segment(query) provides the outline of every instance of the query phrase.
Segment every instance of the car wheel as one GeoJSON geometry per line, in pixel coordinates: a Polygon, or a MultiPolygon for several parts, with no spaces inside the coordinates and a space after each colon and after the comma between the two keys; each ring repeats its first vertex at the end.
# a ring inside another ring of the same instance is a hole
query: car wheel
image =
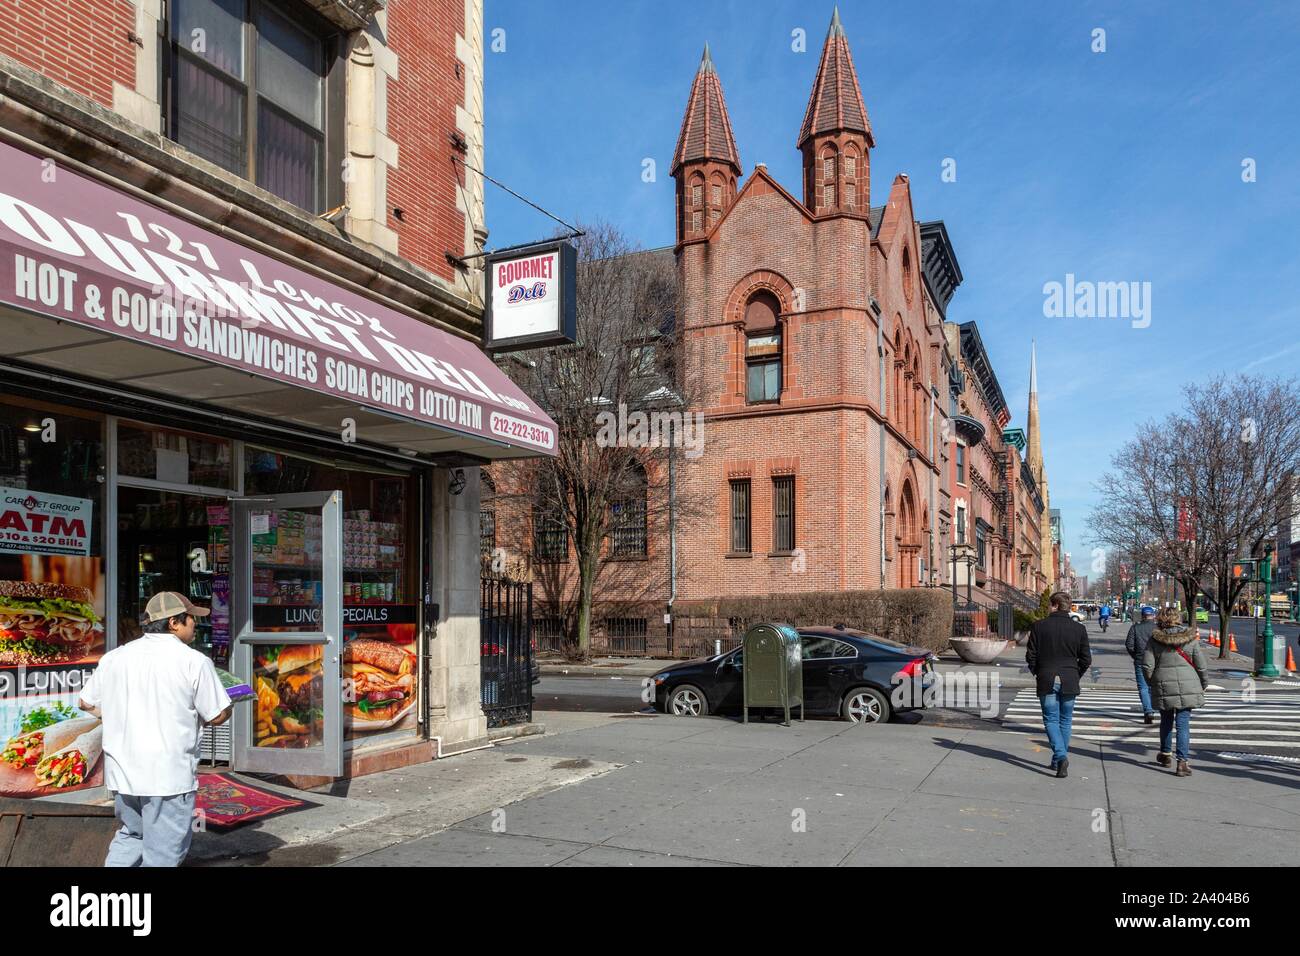
{"type": "Polygon", "coordinates": [[[698,688],[692,685],[681,685],[672,691],[667,701],[666,712],[675,716],[700,717],[708,715],[708,704],[704,693],[698,688]]]}
{"type": "Polygon", "coordinates": [[[852,689],[845,697],[841,709],[841,716],[852,723],[880,723],[888,721],[891,715],[891,709],[888,699],[880,692],[868,686],[852,689]]]}

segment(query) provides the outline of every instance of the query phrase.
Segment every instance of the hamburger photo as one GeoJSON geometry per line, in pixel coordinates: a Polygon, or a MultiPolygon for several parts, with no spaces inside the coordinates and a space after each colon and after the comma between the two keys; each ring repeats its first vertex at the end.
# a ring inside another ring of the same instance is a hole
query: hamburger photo
{"type": "Polygon", "coordinates": [[[345,712],[351,719],[353,731],[379,729],[389,726],[415,703],[415,657],[407,650],[379,640],[359,638],[347,643],[344,648],[343,667],[345,690],[345,712]]]}
{"type": "Polygon", "coordinates": [[[93,594],[88,588],[62,584],[0,580],[0,665],[34,665],[68,663],[83,659],[91,650],[99,634],[100,619],[93,608],[93,594]]]}
{"type": "Polygon", "coordinates": [[[257,657],[255,675],[257,708],[255,744],[261,747],[307,747],[318,741],[324,729],[322,649],[318,644],[269,646],[257,657]]]}

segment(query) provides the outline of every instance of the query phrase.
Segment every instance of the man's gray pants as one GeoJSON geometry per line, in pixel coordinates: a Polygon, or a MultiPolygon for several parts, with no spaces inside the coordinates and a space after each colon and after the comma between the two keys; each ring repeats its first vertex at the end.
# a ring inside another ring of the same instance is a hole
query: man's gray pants
{"type": "Polygon", "coordinates": [[[178,867],[187,854],[192,840],[196,791],[161,797],[115,794],[115,815],[122,825],[112,841],[105,862],[105,867],[178,867]]]}

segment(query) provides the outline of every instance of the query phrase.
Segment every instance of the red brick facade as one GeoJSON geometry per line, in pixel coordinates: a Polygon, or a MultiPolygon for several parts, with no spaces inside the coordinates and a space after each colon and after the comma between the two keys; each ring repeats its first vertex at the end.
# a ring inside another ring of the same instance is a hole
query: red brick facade
{"type": "MultiPolygon", "coordinates": [[[[466,35],[464,0],[404,0],[389,5],[385,38],[398,63],[397,75],[387,85],[387,136],[397,145],[398,165],[388,171],[385,223],[398,237],[398,254],[452,284],[458,277],[446,254],[463,255],[467,248],[464,207],[471,204],[462,188],[465,172],[452,158],[461,154],[452,143],[458,134],[457,109],[466,106],[466,67],[458,58],[457,35],[466,35]],[[402,209],[400,221],[393,212],[402,209]]],[[[136,5],[126,0],[7,0],[0,2],[0,52],[110,110],[115,107],[114,83],[136,92],[136,57],[143,53],[135,38],[136,5]]],[[[159,71],[147,70],[150,88],[137,91],[150,100],[160,102],[154,78],[159,71]]],[[[304,0],[281,0],[281,6],[288,12],[310,11],[304,0]]],[[[337,130],[344,136],[348,121],[370,122],[371,117],[348,118],[337,130]]],[[[486,229],[480,221],[472,227],[486,229]]]]}
{"type": "Polygon", "coordinates": [[[464,105],[464,69],[457,57],[456,36],[465,32],[465,6],[463,0],[404,0],[389,7],[390,47],[397,53],[400,65],[398,76],[388,90],[388,134],[399,146],[399,164],[388,176],[388,226],[398,234],[400,255],[451,282],[454,270],[445,253],[459,254],[465,245],[465,220],[456,198],[464,175],[462,167],[452,161],[455,151],[450,140],[457,129],[457,107],[464,105]],[[403,210],[403,220],[396,219],[393,209],[403,210]]]}
{"type": "Polygon", "coordinates": [[[134,5],[127,0],[7,0],[0,4],[0,52],[106,107],[113,107],[113,81],[132,88],[135,84],[135,59],[137,47],[129,37],[134,28],[134,5]]]}

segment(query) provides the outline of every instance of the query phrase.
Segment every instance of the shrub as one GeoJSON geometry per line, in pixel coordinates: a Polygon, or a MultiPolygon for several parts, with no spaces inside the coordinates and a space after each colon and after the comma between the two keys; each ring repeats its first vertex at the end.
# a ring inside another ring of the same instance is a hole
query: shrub
{"type": "Polygon", "coordinates": [[[954,627],[950,592],[934,588],[907,589],[818,592],[728,598],[711,601],[687,601],[676,604],[675,614],[680,624],[683,617],[727,621],[731,637],[738,640],[753,623],[782,622],[797,626],[833,626],[838,624],[937,652],[947,648],[954,627]]]}

